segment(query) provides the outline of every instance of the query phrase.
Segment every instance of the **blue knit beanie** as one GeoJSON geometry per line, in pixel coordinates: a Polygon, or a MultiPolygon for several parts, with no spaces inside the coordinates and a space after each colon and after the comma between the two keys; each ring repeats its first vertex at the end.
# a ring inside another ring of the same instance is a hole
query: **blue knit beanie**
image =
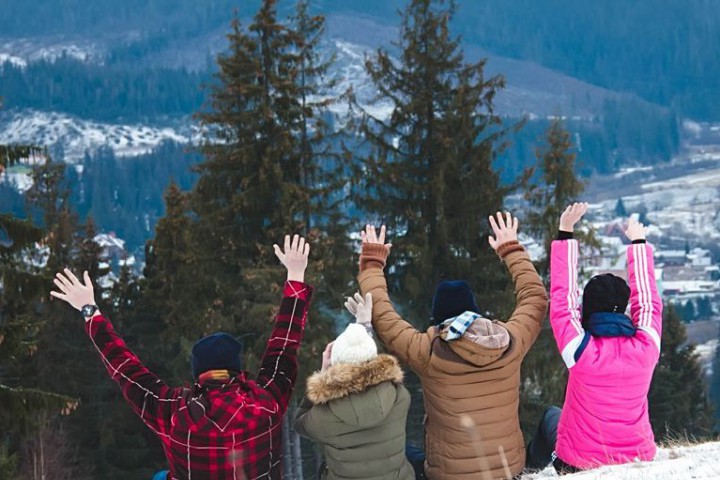
{"type": "Polygon", "coordinates": [[[205,337],[196,342],[192,348],[191,361],[192,372],[195,380],[203,373],[210,370],[228,370],[239,372],[243,369],[242,355],[243,353],[243,345],[232,336],[226,333],[216,333],[205,337]]]}
{"type": "Polygon", "coordinates": [[[480,313],[479,308],[475,302],[474,295],[468,283],[464,281],[443,281],[438,286],[433,297],[432,314],[433,323],[437,325],[450,318],[456,317],[466,311],[480,313]]]}

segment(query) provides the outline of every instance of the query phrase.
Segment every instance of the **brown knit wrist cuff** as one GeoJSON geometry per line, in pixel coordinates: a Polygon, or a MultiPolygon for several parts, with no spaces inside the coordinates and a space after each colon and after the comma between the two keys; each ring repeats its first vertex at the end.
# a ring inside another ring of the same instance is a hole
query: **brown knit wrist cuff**
{"type": "Polygon", "coordinates": [[[504,259],[508,254],[519,251],[524,251],[524,247],[517,241],[515,240],[504,243],[497,248],[497,253],[500,258],[504,259]]]}
{"type": "Polygon", "coordinates": [[[360,258],[360,271],[363,271],[368,268],[375,267],[382,269],[385,267],[388,254],[388,249],[382,244],[363,243],[360,258]]]}

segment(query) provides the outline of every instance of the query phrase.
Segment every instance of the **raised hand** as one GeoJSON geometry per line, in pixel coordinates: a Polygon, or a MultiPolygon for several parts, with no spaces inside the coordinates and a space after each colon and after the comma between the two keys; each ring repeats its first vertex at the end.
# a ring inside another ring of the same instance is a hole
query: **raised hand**
{"type": "Polygon", "coordinates": [[[276,244],[273,245],[276,256],[287,269],[287,280],[303,282],[305,269],[307,268],[310,245],[306,243],[304,238],[296,234],[292,238],[292,242],[289,235],[285,235],[284,246],[283,250],[276,244]]]}
{"type": "Polygon", "coordinates": [[[364,299],[359,293],[355,293],[353,297],[348,297],[344,305],[347,309],[355,318],[357,323],[367,328],[371,328],[372,312],[372,295],[368,292],[364,299]]]}
{"type": "Polygon", "coordinates": [[[625,230],[625,234],[631,241],[642,240],[646,239],[646,227],[636,219],[631,217],[628,222],[627,230],[625,230]]]}
{"type": "Polygon", "coordinates": [[[495,237],[491,236],[488,237],[488,241],[491,247],[497,252],[497,249],[502,245],[508,242],[517,241],[518,218],[514,217],[507,211],[504,218],[502,213],[496,212],[497,220],[492,216],[489,217],[489,221],[495,237]]]}
{"type": "Polygon", "coordinates": [[[587,211],[588,207],[588,203],[574,203],[569,205],[561,215],[560,219],[559,230],[567,232],[573,232],[575,224],[578,222],[587,211]]]}
{"type": "Polygon", "coordinates": [[[334,342],[330,342],[326,347],[322,355],[322,362],[321,371],[323,371],[327,369],[327,368],[331,366],[331,357],[332,349],[334,342]]]}
{"type": "Polygon", "coordinates": [[[363,231],[361,231],[361,235],[362,243],[381,244],[385,246],[388,250],[392,247],[392,243],[385,243],[386,232],[386,228],[383,224],[378,235],[375,228],[373,225],[366,225],[366,229],[363,231]]]}
{"type": "Polygon", "coordinates": [[[63,273],[57,273],[54,282],[60,292],[54,291],[49,292],[52,296],[67,302],[75,309],[80,310],[86,305],[95,305],[93,285],[86,270],[83,274],[84,283],[79,280],[69,269],[65,268],[63,273]]]}

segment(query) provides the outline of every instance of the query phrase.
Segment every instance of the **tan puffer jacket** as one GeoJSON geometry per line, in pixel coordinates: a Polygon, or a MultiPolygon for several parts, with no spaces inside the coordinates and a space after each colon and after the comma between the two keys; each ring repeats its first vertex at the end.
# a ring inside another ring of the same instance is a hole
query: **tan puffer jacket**
{"type": "Polygon", "coordinates": [[[520,473],[525,465],[525,448],[518,417],[520,370],[522,360],[538,336],[547,309],[548,297],[541,280],[524,249],[514,249],[503,258],[514,280],[517,299],[516,307],[508,322],[493,322],[478,318],[462,337],[449,343],[439,338],[439,327],[431,327],[425,332],[418,331],[398,315],[389,298],[383,269],[387,252],[380,244],[364,244],[361,258],[360,289],[362,294],[372,293],[373,303],[372,324],[378,336],[388,350],[409,366],[421,378],[426,414],[425,446],[426,450],[426,473],[430,480],[477,480],[510,478],[520,473]]]}

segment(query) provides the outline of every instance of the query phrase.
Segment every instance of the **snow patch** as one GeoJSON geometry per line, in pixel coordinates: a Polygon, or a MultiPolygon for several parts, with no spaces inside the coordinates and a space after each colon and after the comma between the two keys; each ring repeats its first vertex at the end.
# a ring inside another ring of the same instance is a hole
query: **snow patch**
{"type": "Polygon", "coordinates": [[[140,155],[149,152],[163,142],[168,140],[180,143],[189,143],[193,135],[191,131],[184,133],[169,127],[164,128],[152,127],[139,124],[111,124],[82,119],[62,113],[31,110],[0,112],[0,144],[32,144],[50,147],[61,147],[64,154],[64,160],[71,163],[79,162],[88,151],[92,152],[103,146],[111,148],[116,156],[123,157],[140,155]]]}
{"type": "Polygon", "coordinates": [[[27,66],[27,61],[22,58],[6,53],[0,53],[0,68],[2,64],[9,63],[15,66],[23,68],[27,66]]]}
{"type": "Polygon", "coordinates": [[[47,61],[53,62],[62,57],[69,57],[84,62],[101,62],[105,52],[105,48],[94,42],[87,40],[70,40],[60,37],[34,37],[32,38],[6,39],[0,40],[0,61],[4,55],[19,59],[17,65],[25,67],[30,62],[47,61]]]}
{"type": "MultiPolygon", "coordinates": [[[[622,465],[609,466],[561,477],[568,480],[580,479],[585,480],[649,480],[720,479],[720,442],[707,443],[688,446],[681,446],[659,449],[655,460],[651,462],[639,462],[622,465]]],[[[541,479],[558,477],[553,468],[550,467],[538,474],[524,475],[523,480],[541,479]]]]}

